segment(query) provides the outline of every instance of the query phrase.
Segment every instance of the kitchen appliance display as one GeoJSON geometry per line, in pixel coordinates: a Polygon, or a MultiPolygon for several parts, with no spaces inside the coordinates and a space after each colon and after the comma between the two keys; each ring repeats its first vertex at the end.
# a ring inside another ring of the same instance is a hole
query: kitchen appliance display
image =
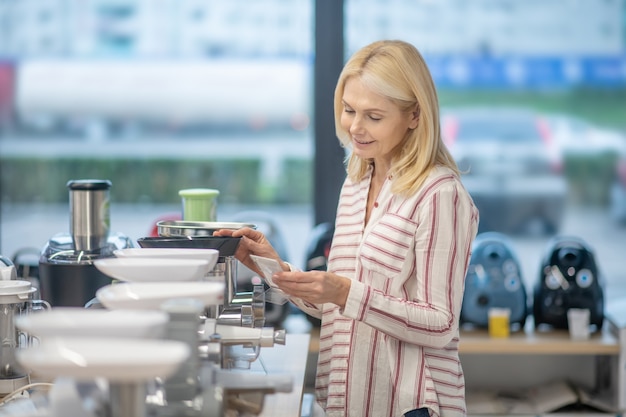
{"type": "MultiPolygon", "coordinates": [[[[135,249],[123,235],[110,236],[107,221],[92,224],[108,217],[108,180],[69,181],[72,208],[71,233],[53,237],[45,247],[40,260],[43,278],[42,285],[55,303],[50,314],[30,317],[17,323],[21,332],[39,329],[41,343],[15,355],[16,364],[54,380],[49,392],[34,395],[28,406],[46,417],[79,416],[83,417],[170,416],[208,417],[260,415],[267,394],[292,392],[294,383],[291,375],[253,371],[250,365],[259,358],[260,349],[286,344],[286,330],[265,327],[265,295],[262,283],[249,292],[238,292],[237,287],[237,261],[234,255],[241,238],[213,237],[211,231],[223,228],[256,227],[251,223],[179,222],[158,224],[160,236],[136,239],[140,247],[135,249]],[[161,330],[155,336],[153,320],[139,320],[141,311],[165,314],[168,320],[156,322],[161,330]],[[151,334],[150,340],[138,340],[139,334],[151,334]],[[58,287],[60,293],[51,292],[51,284],[58,287]],[[143,330],[129,331],[134,326],[141,326],[143,330]],[[78,191],[92,195],[74,196],[78,191]],[[76,274],[66,268],[77,267],[76,274]],[[69,292],[72,299],[63,299],[69,292]],[[198,265],[203,270],[196,275],[198,265]],[[41,324],[55,322],[51,326],[41,324]]],[[[4,405],[3,410],[16,417],[25,415],[17,400],[4,405]]]]}

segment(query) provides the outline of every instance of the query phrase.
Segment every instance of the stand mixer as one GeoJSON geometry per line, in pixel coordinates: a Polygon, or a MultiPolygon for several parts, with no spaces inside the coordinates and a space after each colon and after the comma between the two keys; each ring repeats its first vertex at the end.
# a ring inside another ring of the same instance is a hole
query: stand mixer
{"type": "Polygon", "coordinates": [[[224,305],[217,306],[207,313],[208,318],[215,318],[219,324],[226,324],[245,327],[262,327],[265,322],[264,314],[265,310],[265,289],[262,283],[254,285],[252,291],[244,292],[237,292],[237,280],[238,260],[233,256],[241,238],[223,237],[213,237],[213,231],[221,229],[236,229],[244,227],[256,228],[254,224],[242,223],[222,222],[182,221],[172,220],[174,221],[161,221],[157,223],[159,237],[146,237],[136,240],[141,248],[196,248],[215,249],[219,251],[219,259],[213,270],[209,273],[208,280],[225,283],[224,305]]]}

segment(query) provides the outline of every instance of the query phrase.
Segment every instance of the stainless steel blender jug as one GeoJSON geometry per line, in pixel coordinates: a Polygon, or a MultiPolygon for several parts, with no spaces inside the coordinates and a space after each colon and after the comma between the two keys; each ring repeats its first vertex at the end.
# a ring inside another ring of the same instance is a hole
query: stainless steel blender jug
{"type": "Polygon", "coordinates": [[[78,251],[93,252],[105,247],[109,236],[110,226],[110,214],[109,191],[112,184],[107,180],[74,180],[68,182],[70,214],[70,231],[74,244],[74,249],[78,251]]]}

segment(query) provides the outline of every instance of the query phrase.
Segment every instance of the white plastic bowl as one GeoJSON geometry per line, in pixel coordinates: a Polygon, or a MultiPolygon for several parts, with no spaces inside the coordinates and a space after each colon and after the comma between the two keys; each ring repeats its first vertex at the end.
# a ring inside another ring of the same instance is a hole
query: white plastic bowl
{"type": "Polygon", "coordinates": [[[185,248],[125,248],[113,251],[115,256],[121,258],[146,258],[169,259],[200,259],[209,261],[209,266],[212,270],[218,261],[219,255],[219,251],[215,249],[185,248]]]}
{"type": "Polygon", "coordinates": [[[104,378],[111,382],[140,382],[159,377],[166,378],[173,374],[190,355],[189,347],[185,343],[171,340],[143,340],[139,339],[66,337],[64,338],[54,338],[38,346],[25,349],[19,349],[16,353],[17,360],[25,367],[35,372],[40,376],[52,378],[63,376],[83,380],[92,380],[96,378],[104,378]]]}
{"type": "Polygon", "coordinates": [[[54,307],[50,310],[20,316],[16,318],[16,326],[32,335],[43,338],[50,337],[101,337],[144,338],[158,338],[163,336],[168,319],[167,313],[160,311],[119,310],[113,311],[101,309],[87,309],[80,307],[54,307]]]}
{"type": "Polygon", "coordinates": [[[107,275],[120,281],[137,282],[153,282],[194,281],[201,281],[212,269],[211,263],[205,259],[182,259],[129,257],[125,258],[106,258],[94,260],[94,264],[98,270],[107,275]]]}
{"type": "Polygon", "coordinates": [[[108,285],[99,289],[96,293],[96,298],[107,308],[112,310],[119,309],[146,309],[159,310],[164,302],[175,299],[197,299],[206,307],[224,304],[224,292],[225,286],[224,282],[157,282],[135,283],[128,282],[108,285]]]}

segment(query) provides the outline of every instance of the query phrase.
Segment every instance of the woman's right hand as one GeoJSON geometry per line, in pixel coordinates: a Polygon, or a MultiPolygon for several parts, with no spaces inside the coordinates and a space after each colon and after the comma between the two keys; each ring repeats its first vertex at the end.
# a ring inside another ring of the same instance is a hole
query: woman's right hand
{"type": "Polygon", "coordinates": [[[262,276],[262,272],[257,267],[253,260],[250,258],[250,254],[277,260],[285,271],[290,269],[281,259],[276,251],[263,233],[257,230],[246,227],[243,228],[234,230],[230,229],[221,229],[214,232],[212,236],[224,236],[237,237],[241,238],[240,242],[235,253],[236,258],[247,267],[262,276]]]}

